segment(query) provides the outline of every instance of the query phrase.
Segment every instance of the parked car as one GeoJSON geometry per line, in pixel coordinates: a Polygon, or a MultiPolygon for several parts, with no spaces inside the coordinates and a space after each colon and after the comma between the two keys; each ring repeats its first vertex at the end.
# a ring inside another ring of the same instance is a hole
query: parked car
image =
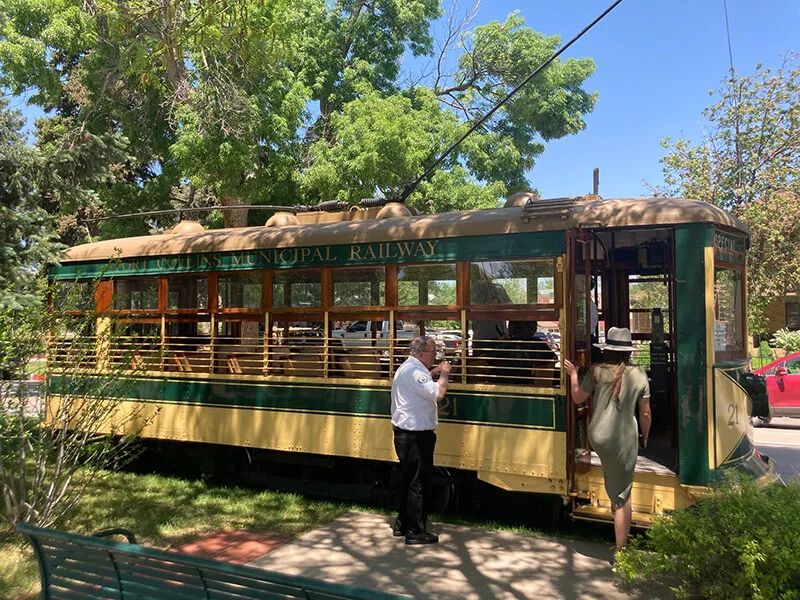
{"type": "MultiPolygon", "coordinates": [[[[389,343],[390,325],[390,321],[381,321],[377,322],[369,321],[357,321],[352,323],[345,329],[337,329],[332,332],[332,337],[337,338],[342,338],[342,344],[346,347],[350,346],[358,347],[363,345],[363,340],[369,340],[374,338],[378,340],[377,345],[388,347],[389,343]]],[[[398,340],[407,340],[409,343],[418,333],[418,328],[414,326],[405,327],[403,321],[397,320],[395,323],[396,335],[398,340]]]]}
{"type": "Polygon", "coordinates": [[[560,333],[556,332],[537,331],[534,336],[534,339],[545,341],[550,349],[556,352],[560,350],[560,333]]]}
{"type": "Polygon", "coordinates": [[[800,417],[800,352],[795,352],[752,372],[765,376],[769,403],[769,417],[753,417],[753,424],[757,426],[769,423],[773,417],[800,417]]]}
{"type": "Polygon", "coordinates": [[[445,330],[439,333],[439,338],[442,342],[444,351],[446,355],[456,355],[460,353],[463,343],[462,335],[460,330],[445,330]]]}

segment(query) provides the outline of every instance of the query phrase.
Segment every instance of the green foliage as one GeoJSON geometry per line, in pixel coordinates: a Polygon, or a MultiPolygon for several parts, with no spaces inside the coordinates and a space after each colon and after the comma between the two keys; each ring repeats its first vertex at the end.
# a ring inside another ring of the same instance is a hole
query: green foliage
{"type": "Polygon", "coordinates": [[[143,338],[138,344],[122,339],[112,317],[95,313],[93,284],[85,284],[46,290],[54,299],[53,311],[33,305],[20,309],[0,309],[0,364],[11,379],[23,383],[0,382],[0,519],[12,525],[20,521],[47,526],[59,520],[73,508],[100,470],[124,464],[136,452],[135,435],[152,417],[143,416],[141,410],[119,411],[119,399],[129,397],[131,387],[144,367],[135,360],[141,347],[149,342],[143,338]],[[25,381],[31,360],[43,352],[48,333],[52,342],[48,348],[47,380],[32,387],[25,381]]]}
{"type": "Polygon", "coordinates": [[[782,348],[788,353],[800,352],[800,331],[794,331],[783,328],[775,332],[774,336],[770,341],[770,343],[773,347],[782,348]]]}
{"type": "Polygon", "coordinates": [[[4,292],[0,297],[0,308],[19,308],[36,302],[39,281],[36,275],[38,269],[52,259],[57,248],[52,241],[52,224],[47,212],[40,207],[40,194],[36,179],[43,166],[41,154],[36,149],[26,145],[22,131],[23,121],[19,112],[8,110],[8,100],[0,97],[0,182],[0,288],[4,292]]]}
{"type": "Polygon", "coordinates": [[[796,534],[800,527],[800,482],[793,480],[786,485],[774,485],[762,488],[748,477],[730,475],[711,495],[694,506],[657,520],[646,534],[633,540],[617,557],[616,570],[629,585],[647,582],[668,586],[681,598],[698,597],[715,599],[750,598],[757,600],[795,600],[800,597],[800,538],[796,534]]]}
{"type": "MultiPolygon", "coordinates": [[[[378,195],[393,196],[418,177],[435,158],[467,129],[468,123],[508,93],[555,49],[560,39],[533,32],[518,14],[467,32],[465,25],[451,28],[436,59],[443,65],[457,45],[460,56],[453,74],[434,76],[401,74],[405,55],[433,56],[432,22],[442,14],[440,0],[393,0],[328,2],[324,0],[138,0],[134,2],[83,2],[79,0],[0,0],[0,84],[17,94],[32,93],[30,101],[48,112],[37,128],[37,144],[44,160],[43,207],[58,217],[60,238],[69,245],[81,241],[86,231],[104,237],[141,234],[173,223],[144,220],[85,222],[87,218],[158,209],[247,204],[293,205],[337,198],[353,202],[378,195]]],[[[494,206],[507,194],[529,186],[524,175],[544,149],[544,142],[583,130],[583,116],[592,110],[597,96],[581,88],[595,66],[589,58],[556,62],[457,150],[409,201],[412,205],[432,211],[494,206]]],[[[248,225],[247,209],[200,216],[207,224],[248,225]]]]}
{"type": "Polygon", "coordinates": [[[753,76],[741,77],[734,73],[719,92],[719,101],[702,112],[708,122],[705,138],[698,145],[687,139],[664,139],[661,144],[670,152],[663,159],[666,187],[661,194],[699,199],[733,211],[750,229],[751,245],[748,261],[748,320],[751,333],[764,333],[766,326],[766,307],[772,301],[800,288],[800,227],[800,142],[797,135],[797,124],[800,120],[800,69],[797,65],[798,54],[790,53],[776,72],[758,65],[753,76]]]}
{"type": "Polygon", "coordinates": [[[755,370],[763,367],[769,364],[773,361],[773,354],[769,342],[762,340],[759,345],[758,352],[751,357],[751,369],[755,370]]]}

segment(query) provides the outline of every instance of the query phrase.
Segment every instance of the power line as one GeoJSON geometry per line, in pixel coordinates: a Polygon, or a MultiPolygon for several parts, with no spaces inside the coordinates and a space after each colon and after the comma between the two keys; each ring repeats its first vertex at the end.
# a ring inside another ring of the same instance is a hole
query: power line
{"type": "Polygon", "coordinates": [[[733,79],[735,71],[732,50],[731,38],[727,4],[727,0],[723,0],[724,13],[725,17],[725,21],[727,40],[731,73],[733,79]]]}
{"type": "Polygon", "coordinates": [[[403,203],[422,181],[426,180],[446,157],[490,117],[507,102],[522,88],[550,64],[622,2],[622,0],[616,0],[568,42],[555,52],[543,63],[538,67],[489,111],[474,123],[471,128],[454,143],[417,179],[403,190],[398,200],[403,203]]]}
{"type": "Polygon", "coordinates": [[[739,110],[740,91],[736,85],[736,73],[733,59],[731,38],[728,13],[727,0],[723,0],[723,4],[725,19],[727,41],[729,54],[730,68],[730,84],[734,97],[734,105],[735,115],[734,126],[735,130],[734,147],[736,162],[737,194],[741,196],[743,181],[743,166],[742,151],[740,141],[741,118],[739,110]]]}

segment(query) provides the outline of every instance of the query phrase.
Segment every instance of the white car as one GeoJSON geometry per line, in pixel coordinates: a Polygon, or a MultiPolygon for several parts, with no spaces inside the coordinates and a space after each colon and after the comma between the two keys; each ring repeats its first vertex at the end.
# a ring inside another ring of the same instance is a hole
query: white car
{"type": "MultiPolygon", "coordinates": [[[[342,338],[342,343],[345,347],[349,346],[353,347],[365,345],[359,340],[370,340],[374,339],[378,340],[378,345],[385,346],[389,346],[390,326],[390,321],[382,321],[378,322],[368,321],[355,321],[346,328],[334,330],[331,337],[338,338],[342,338]]],[[[395,321],[396,336],[398,340],[407,340],[409,343],[418,333],[418,328],[414,327],[406,330],[402,321],[395,321]]]]}

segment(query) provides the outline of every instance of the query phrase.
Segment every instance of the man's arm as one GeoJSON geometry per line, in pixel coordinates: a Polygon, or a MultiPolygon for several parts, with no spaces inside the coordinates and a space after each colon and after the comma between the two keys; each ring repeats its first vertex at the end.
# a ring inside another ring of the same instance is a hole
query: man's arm
{"type": "Polygon", "coordinates": [[[431,376],[439,374],[438,385],[439,386],[438,391],[437,402],[441,401],[447,390],[449,381],[450,365],[447,361],[442,361],[438,366],[433,368],[430,372],[431,376]]]}

